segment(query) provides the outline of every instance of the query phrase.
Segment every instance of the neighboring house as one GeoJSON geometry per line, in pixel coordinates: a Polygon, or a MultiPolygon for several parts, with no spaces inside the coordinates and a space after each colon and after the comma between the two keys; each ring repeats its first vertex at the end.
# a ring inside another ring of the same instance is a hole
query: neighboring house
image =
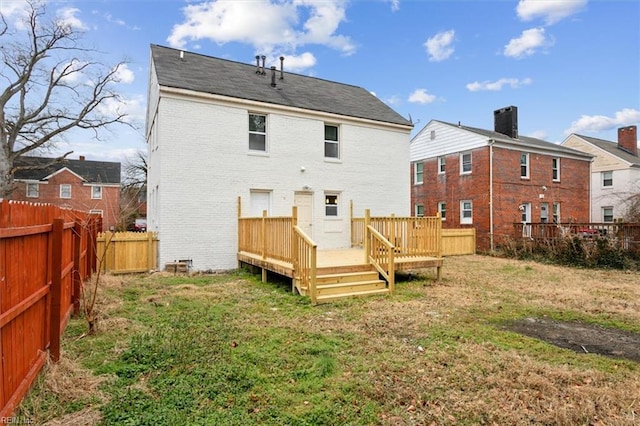
{"type": "MultiPolygon", "coordinates": [[[[538,139],[517,135],[517,108],[512,106],[494,111],[494,130],[487,130],[432,120],[411,140],[411,200],[413,212],[416,216],[441,214],[444,228],[475,227],[477,234],[477,249],[482,251],[494,249],[508,238],[516,236],[514,223],[542,223],[587,222],[589,218],[589,178],[592,156],[572,149],[538,139]]],[[[531,227],[521,227],[523,233],[531,227]]]]}
{"type": "Polygon", "coordinates": [[[638,151],[637,126],[629,126],[618,129],[618,143],[581,135],[572,134],[563,141],[562,145],[593,155],[595,158],[592,165],[591,174],[591,222],[612,222],[616,219],[622,219],[627,212],[631,198],[640,194],[640,158],[638,151]]]}
{"type": "Polygon", "coordinates": [[[66,159],[52,164],[53,159],[40,157],[19,157],[13,165],[18,168],[15,174],[16,187],[11,195],[11,199],[38,203],[46,203],[65,208],[69,208],[101,214],[103,218],[103,231],[116,226],[119,216],[121,167],[119,162],[90,161],[81,156],[79,160],[66,159]],[[19,167],[30,167],[23,170],[19,167]]]}
{"type": "Polygon", "coordinates": [[[409,139],[413,125],[364,88],[286,72],[281,58],[279,69],[265,69],[264,57],[253,65],[152,45],[147,118],[147,131],[149,158],[148,187],[148,229],[159,233],[159,264],[189,259],[196,270],[237,268],[238,200],[240,196],[242,216],[261,216],[264,209],[271,216],[290,216],[294,205],[298,208],[298,224],[322,249],[350,247],[350,202],[354,204],[354,213],[362,217],[366,208],[378,216],[389,215],[408,216],[410,203],[409,160],[409,139]]]}

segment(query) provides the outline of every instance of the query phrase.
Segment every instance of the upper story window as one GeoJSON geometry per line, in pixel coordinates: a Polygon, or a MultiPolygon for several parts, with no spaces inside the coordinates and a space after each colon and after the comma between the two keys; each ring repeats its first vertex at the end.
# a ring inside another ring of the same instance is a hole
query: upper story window
{"type": "Polygon", "coordinates": [[[26,196],[29,198],[38,198],[39,196],[39,184],[37,183],[27,183],[26,186],[26,196]]]}
{"type": "Polygon", "coordinates": [[[326,193],[325,196],[325,216],[330,217],[338,217],[338,194],[334,194],[326,193]]]}
{"type": "Polygon", "coordinates": [[[414,164],[414,184],[418,185],[423,183],[423,172],[424,164],[421,162],[414,164]]]}
{"type": "Polygon", "coordinates": [[[60,198],[66,199],[70,199],[71,197],[71,185],[69,184],[61,184],[60,187],[60,198]]]}
{"type": "Polygon", "coordinates": [[[340,157],[339,134],[339,130],[338,126],[325,124],[325,131],[324,154],[325,158],[332,158],[339,159],[340,157]]]}
{"type": "Polygon", "coordinates": [[[418,217],[424,217],[424,205],[420,204],[416,204],[415,207],[415,216],[418,217]]]}
{"type": "Polygon", "coordinates": [[[553,158],[552,161],[552,177],[553,181],[560,181],[560,158],[553,158]]]}
{"type": "Polygon", "coordinates": [[[472,156],[470,152],[465,152],[467,153],[461,153],[460,156],[460,174],[470,174],[472,171],[472,156]]]}
{"type": "Polygon", "coordinates": [[[605,187],[612,187],[613,185],[613,172],[611,171],[604,171],[606,172],[601,172],[602,180],[602,186],[605,187]]]}
{"type": "Polygon", "coordinates": [[[529,154],[527,153],[521,153],[520,160],[520,168],[521,178],[529,178],[529,154]]]}
{"type": "Polygon", "coordinates": [[[440,214],[441,218],[443,221],[446,220],[446,203],[443,201],[439,202],[438,203],[438,211],[440,214]]]}
{"type": "Polygon", "coordinates": [[[267,152],[266,122],[266,115],[256,114],[249,114],[249,150],[252,151],[267,152]]]}
{"type": "Polygon", "coordinates": [[[473,224],[473,219],[472,200],[464,200],[460,202],[460,224],[473,224]]]}
{"type": "Polygon", "coordinates": [[[438,157],[438,173],[445,173],[446,159],[447,158],[443,156],[439,156],[441,157],[438,157]]]}
{"type": "Polygon", "coordinates": [[[431,130],[430,133],[430,140],[435,140],[436,138],[436,132],[435,130],[431,130]]]}
{"type": "Polygon", "coordinates": [[[102,199],[102,186],[92,186],[91,189],[91,198],[94,199],[102,199]]]}

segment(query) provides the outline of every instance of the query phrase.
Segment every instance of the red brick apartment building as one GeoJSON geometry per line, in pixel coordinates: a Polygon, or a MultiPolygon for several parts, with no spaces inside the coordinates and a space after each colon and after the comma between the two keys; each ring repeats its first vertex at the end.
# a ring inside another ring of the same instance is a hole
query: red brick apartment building
{"type": "Polygon", "coordinates": [[[103,220],[103,230],[108,230],[117,225],[120,207],[120,185],[121,167],[119,162],[90,161],[81,156],[79,160],[66,160],[52,164],[52,158],[32,157],[20,157],[15,164],[18,169],[15,174],[16,186],[10,197],[15,200],[37,203],[46,203],[65,208],[70,208],[102,214],[103,220]]]}
{"type": "Polygon", "coordinates": [[[477,250],[485,251],[495,249],[508,238],[517,237],[515,223],[560,223],[589,221],[590,195],[590,165],[593,157],[588,154],[538,139],[517,135],[517,108],[512,106],[494,111],[494,130],[487,130],[432,120],[411,140],[411,202],[415,216],[442,214],[444,228],[456,228],[475,227],[477,237],[477,250]]]}

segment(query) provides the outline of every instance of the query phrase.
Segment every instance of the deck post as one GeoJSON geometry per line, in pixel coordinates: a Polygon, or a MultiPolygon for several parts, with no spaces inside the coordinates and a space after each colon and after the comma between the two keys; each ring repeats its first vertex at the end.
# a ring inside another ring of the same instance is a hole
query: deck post
{"type": "Polygon", "coordinates": [[[266,261],[267,255],[267,230],[266,226],[267,210],[263,210],[262,214],[261,227],[261,234],[262,238],[261,251],[262,259],[266,261]]]}
{"type": "Polygon", "coordinates": [[[298,252],[299,250],[297,237],[295,229],[297,225],[297,206],[292,206],[291,239],[291,255],[292,259],[290,259],[293,266],[292,291],[295,295],[296,281],[296,275],[299,268],[298,264],[299,254],[298,252]]]}
{"type": "Polygon", "coordinates": [[[369,264],[369,260],[370,244],[369,230],[368,228],[370,224],[370,211],[369,209],[365,209],[364,226],[364,246],[365,264],[369,264]]]}
{"type": "Polygon", "coordinates": [[[392,213],[390,217],[390,222],[389,239],[392,245],[394,246],[393,250],[395,250],[397,245],[396,241],[395,222],[395,214],[392,213]]]}
{"type": "MultiPolygon", "coordinates": [[[[240,251],[241,243],[241,234],[242,236],[241,224],[240,220],[242,216],[241,205],[241,196],[238,196],[237,199],[237,251],[240,251]]],[[[239,259],[238,262],[238,269],[242,269],[242,263],[239,259]]]]}

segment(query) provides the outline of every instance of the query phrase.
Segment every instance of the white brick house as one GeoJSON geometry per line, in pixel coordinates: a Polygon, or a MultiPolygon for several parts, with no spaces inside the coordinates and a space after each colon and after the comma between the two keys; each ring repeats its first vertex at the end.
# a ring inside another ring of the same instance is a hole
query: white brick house
{"type": "Polygon", "coordinates": [[[245,64],[152,45],[147,118],[147,136],[149,155],[148,191],[148,229],[160,233],[159,266],[175,260],[191,259],[195,270],[237,268],[237,198],[241,196],[243,216],[259,216],[264,209],[271,216],[290,216],[293,204],[298,206],[299,223],[318,244],[320,249],[350,247],[349,205],[353,201],[355,214],[361,217],[367,207],[374,214],[408,216],[410,207],[409,135],[413,125],[363,88],[285,72],[273,68],[265,70],[264,63],[245,64]]]}
{"type": "Polygon", "coordinates": [[[618,128],[618,143],[576,134],[571,134],[563,141],[562,145],[591,154],[595,157],[591,169],[591,222],[612,222],[616,219],[623,219],[628,209],[631,199],[640,193],[640,158],[638,150],[637,125],[618,128]]]}

